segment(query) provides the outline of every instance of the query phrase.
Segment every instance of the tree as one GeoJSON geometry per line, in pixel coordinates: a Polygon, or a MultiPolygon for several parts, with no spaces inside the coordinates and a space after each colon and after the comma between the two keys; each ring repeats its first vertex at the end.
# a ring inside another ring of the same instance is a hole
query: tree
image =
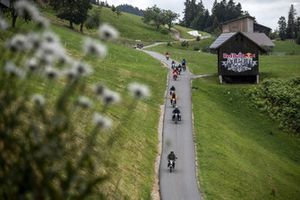
{"type": "Polygon", "coordinates": [[[286,31],[287,27],[286,20],[284,16],[281,16],[279,19],[278,23],[279,27],[278,30],[279,28],[279,36],[281,40],[285,40],[286,38],[286,31]]]}
{"type": "Polygon", "coordinates": [[[300,36],[299,34],[296,40],[296,44],[300,45],[300,36]]]}
{"type": "Polygon", "coordinates": [[[54,10],[58,10],[60,8],[61,4],[61,0],[50,0],[49,4],[54,10]]]}
{"type": "Polygon", "coordinates": [[[296,25],[295,21],[296,9],[295,11],[294,7],[292,3],[289,11],[288,18],[286,33],[286,38],[291,39],[295,39],[295,35],[296,25]]]}
{"type": "Polygon", "coordinates": [[[160,27],[161,24],[162,26],[165,22],[164,15],[163,17],[162,10],[155,5],[152,7],[150,7],[145,10],[143,19],[144,23],[154,23],[154,26],[155,24],[157,31],[160,27]]]}
{"type": "Polygon", "coordinates": [[[61,1],[61,3],[60,8],[57,15],[57,17],[58,17],[62,19],[68,20],[71,28],[73,29],[73,24],[80,24],[80,30],[82,33],[83,29],[83,25],[86,20],[88,16],[88,10],[92,7],[90,3],[90,0],[65,0],[61,1]]]}
{"type": "Polygon", "coordinates": [[[297,17],[296,23],[295,34],[296,37],[294,37],[298,39],[299,37],[297,36],[300,36],[300,17],[297,17]]]}
{"type": "Polygon", "coordinates": [[[177,19],[179,16],[178,14],[173,12],[170,10],[165,10],[161,11],[163,12],[164,19],[164,23],[168,25],[169,30],[170,30],[173,24],[173,21],[177,19]]]}
{"type": "Polygon", "coordinates": [[[100,23],[100,9],[95,7],[93,7],[85,23],[85,27],[88,29],[91,29],[99,27],[100,23]]]}
{"type": "Polygon", "coordinates": [[[113,4],[111,8],[112,12],[116,12],[116,8],[113,4]]]}

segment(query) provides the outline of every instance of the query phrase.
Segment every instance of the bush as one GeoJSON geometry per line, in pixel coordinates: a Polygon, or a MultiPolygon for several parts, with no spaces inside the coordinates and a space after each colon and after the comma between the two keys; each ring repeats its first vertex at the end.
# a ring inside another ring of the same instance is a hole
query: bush
{"type": "Polygon", "coordinates": [[[210,52],[210,48],[207,46],[204,47],[200,50],[203,52],[209,53],[210,52]]]}
{"type": "Polygon", "coordinates": [[[201,39],[200,35],[199,37],[198,35],[196,38],[196,41],[200,41],[201,39]]]}
{"type": "Polygon", "coordinates": [[[172,46],[172,42],[168,41],[170,42],[167,42],[167,46],[171,47],[172,46]]]}
{"type": "Polygon", "coordinates": [[[250,96],[253,101],[258,108],[268,113],[271,118],[279,122],[279,127],[287,131],[291,131],[299,136],[300,132],[300,77],[285,81],[287,80],[274,80],[272,79],[265,81],[259,86],[249,91],[250,96]]]}
{"type": "Polygon", "coordinates": [[[93,8],[91,12],[91,13],[87,19],[85,23],[86,28],[89,29],[93,29],[99,27],[100,23],[100,10],[95,8],[93,8]]]}
{"type": "Polygon", "coordinates": [[[193,50],[195,51],[199,51],[201,49],[198,47],[194,47],[193,50]]]}
{"type": "Polygon", "coordinates": [[[189,42],[187,41],[182,41],[181,44],[182,47],[184,47],[188,48],[189,46],[189,42]]]}
{"type": "Polygon", "coordinates": [[[160,33],[165,34],[165,35],[169,33],[170,32],[166,29],[162,29],[161,28],[160,33]]]}

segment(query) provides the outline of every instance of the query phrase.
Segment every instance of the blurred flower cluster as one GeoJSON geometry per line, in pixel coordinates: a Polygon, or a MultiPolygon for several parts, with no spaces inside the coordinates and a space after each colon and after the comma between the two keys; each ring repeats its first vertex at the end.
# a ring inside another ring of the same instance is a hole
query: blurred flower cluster
{"type": "MultiPolygon", "coordinates": [[[[89,196],[102,195],[93,192],[95,186],[103,182],[109,177],[105,167],[106,159],[104,152],[107,143],[103,140],[99,141],[99,137],[106,135],[106,139],[109,140],[109,134],[98,134],[107,131],[113,132],[119,128],[114,126],[113,121],[108,115],[107,110],[110,106],[121,102],[121,95],[107,87],[103,83],[87,84],[86,79],[93,74],[93,67],[83,61],[92,56],[96,56],[102,59],[107,55],[107,48],[103,41],[110,41],[118,38],[118,30],[107,24],[101,25],[98,30],[99,39],[85,38],[82,49],[84,57],[78,61],[70,57],[56,34],[50,30],[48,20],[41,15],[36,7],[24,0],[16,2],[15,7],[19,15],[30,16],[36,24],[40,24],[42,29],[38,32],[31,32],[24,34],[15,34],[1,47],[0,74],[0,190],[0,197],[6,199],[81,199],[89,196]],[[99,111],[100,104],[102,107],[99,111]]],[[[128,86],[129,93],[136,99],[149,97],[150,93],[148,87],[137,83],[133,83],[128,86]]],[[[8,26],[4,18],[0,17],[0,31],[5,31],[8,26]]]]}

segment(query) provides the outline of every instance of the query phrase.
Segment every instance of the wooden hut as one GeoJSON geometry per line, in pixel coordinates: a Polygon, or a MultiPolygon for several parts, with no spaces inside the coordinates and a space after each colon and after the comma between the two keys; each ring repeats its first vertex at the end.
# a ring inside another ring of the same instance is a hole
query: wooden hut
{"type": "Polygon", "coordinates": [[[227,82],[259,82],[259,53],[264,53],[267,51],[263,47],[265,43],[271,43],[273,44],[270,40],[265,34],[255,33],[232,32],[230,33],[224,33],[219,36],[210,47],[212,50],[217,51],[218,57],[218,72],[220,83],[227,82]]]}

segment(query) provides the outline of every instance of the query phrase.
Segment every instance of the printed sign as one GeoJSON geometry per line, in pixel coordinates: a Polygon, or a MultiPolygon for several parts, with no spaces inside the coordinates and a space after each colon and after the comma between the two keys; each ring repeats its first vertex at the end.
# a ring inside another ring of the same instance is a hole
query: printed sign
{"type": "Polygon", "coordinates": [[[239,52],[238,54],[234,53],[226,54],[228,53],[223,53],[223,57],[222,66],[226,68],[227,70],[236,72],[241,73],[239,72],[251,71],[253,67],[257,66],[258,62],[256,56],[256,54],[248,53],[242,54],[244,53],[239,52]]]}

